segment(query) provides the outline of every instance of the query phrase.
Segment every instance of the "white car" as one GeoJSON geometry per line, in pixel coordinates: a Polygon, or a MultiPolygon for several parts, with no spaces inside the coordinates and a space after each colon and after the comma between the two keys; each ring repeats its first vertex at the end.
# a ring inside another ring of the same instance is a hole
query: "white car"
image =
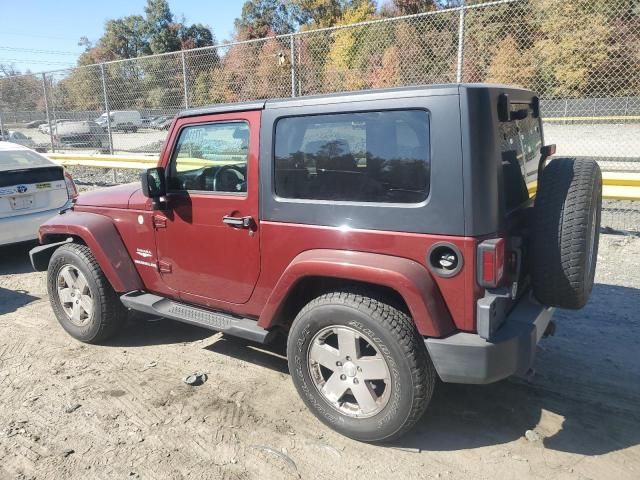
{"type": "Polygon", "coordinates": [[[78,196],[76,187],[70,175],[64,168],[38,153],[21,145],[7,142],[0,142],[0,245],[15,243],[37,239],[39,226],[54,215],[71,200],[78,196]]]}

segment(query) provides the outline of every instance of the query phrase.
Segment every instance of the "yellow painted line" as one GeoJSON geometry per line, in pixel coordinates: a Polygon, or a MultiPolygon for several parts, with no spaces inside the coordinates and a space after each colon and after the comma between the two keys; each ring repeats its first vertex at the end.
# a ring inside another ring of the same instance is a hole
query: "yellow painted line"
{"type": "MultiPolygon", "coordinates": [[[[640,200],[640,184],[636,183],[626,184],[615,184],[613,179],[609,179],[609,182],[605,181],[603,173],[603,186],[602,197],[603,199],[624,200],[640,200]]],[[[529,194],[532,195],[536,192],[537,182],[532,182],[527,185],[529,194]]]]}
{"type": "Polygon", "coordinates": [[[628,200],[640,200],[640,187],[625,186],[609,185],[603,185],[603,199],[628,200]]]}
{"type": "MultiPolygon", "coordinates": [[[[141,170],[157,165],[157,158],[149,157],[133,157],[102,155],[51,154],[47,156],[64,165],[77,166],[86,166],[100,168],[132,169],[141,170]]],[[[607,199],[630,200],[640,200],[640,173],[630,172],[606,172],[602,173],[603,181],[603,198],[607,199]]],[[[183,165],[198,167],[230,164],[237,163],[240,159],[235,155],[228,154],[232,158],[228,160],[204,160],[192,158],[184,159],[183,165]]],[[[530,196],[536,192],[537,182],[531,182],[527,186],[530,196]]]]}
{"type": "Polygon", "coordinates": [[[128,163],[126,162],[134,163],[157,164],[159,158],[148,156],[130,156],[108,155],[66,154],[61,154],[54,153],[46,155],[51,159],[63,162],[64,161],[81,161],[93,164],[93,162],[111,162],[128,163]]]}
{"type": "Polygon", "coordinates": [[[640,173],[632,172],[602,172],[603,185],[618,186],[629,186],[640,187],[640,173]]]}
{"type": "Polygon", "coordinates": [[[625,121],[627,120],[640,121],[640,116],[636,115],[617,115],[613,116],[603,116],[581,117],[543,117],[543,122],[551,122],[574,121],[586,121],[609,120],[625,121]]]}
{"type": "Polygon", "coordinates": [[[143,170],[155,166],[157,163],[157,159],[149,162],[136,162],[128,161],[124,162],[116,161],[90,160],[92,161],[82,160],[75,160],[63,159],[65,160],[56,159],[56,162],[66,166],[80,166],[111,169],[124,169],[143,170]]]}

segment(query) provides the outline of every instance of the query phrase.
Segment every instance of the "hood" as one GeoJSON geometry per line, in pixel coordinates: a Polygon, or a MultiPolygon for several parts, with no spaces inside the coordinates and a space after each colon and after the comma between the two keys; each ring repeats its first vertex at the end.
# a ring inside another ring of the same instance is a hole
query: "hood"
{"type": "Polygon", "coordinates": [[[141,189],[140,183],[132,183],[81,193],[78,198],[75,204],[79,206],[109,207],[116,208],[129,208],[129,201],[132,196],[141,189]]]}

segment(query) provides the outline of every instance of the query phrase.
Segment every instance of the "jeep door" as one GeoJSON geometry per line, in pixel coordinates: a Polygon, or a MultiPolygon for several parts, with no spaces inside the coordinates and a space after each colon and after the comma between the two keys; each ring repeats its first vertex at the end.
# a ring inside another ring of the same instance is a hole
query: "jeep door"
{"type": "Polygon", "coordinates": [[[260,250],[258,224],[258,156],[260,111],[251,111],[183,118],[177,119],[168,143],[174,147],[165,150],[164,164],[168,191],[165,208],[154,215],[158,261],[163,281],[184,300],[216,307],[220,302],[240,304],[248,301],[258,278],[260,266],[260,250]]]}

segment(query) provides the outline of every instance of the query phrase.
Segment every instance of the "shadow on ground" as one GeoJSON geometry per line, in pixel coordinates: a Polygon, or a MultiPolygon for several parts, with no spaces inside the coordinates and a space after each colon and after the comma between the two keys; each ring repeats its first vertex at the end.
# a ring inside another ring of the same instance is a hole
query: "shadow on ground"
{"type": "Polygon", "coordinates": [[[204,328],[135,312],[130,312],[127,323],[123,331],[105,343],[107,346],[124,347],[136,347],[152,345],[172,344],[197,341],[211,336],[217,333],[204,328]]]}
{"type": "MultiPolygon", "coordinates": [[[[36,244],[33,242],[27,242],[18,244],[0,247],[0,276],[31,272],[32,268],[29,259],[28,252],[36,244]]],[[[0,286],[0,315],[12,312],[40,298],[30,295],[26,290],[12,290],[0,286]]]]}
{"type": "Polygon", "coordinates": [[[5,246],[0,246],[0,275],[16,274],[32,272],[33,271],[29,257],[29,250],[36,246],[36,242],[25,242],[17,244],[5,246]]]}
{"type": "Polygon", "coordinates": [[[11,290],[1,287],[0,288],[0,315],[13,312],[39,298],[31,295],[27,292],[23,290],[11,290]]]}

